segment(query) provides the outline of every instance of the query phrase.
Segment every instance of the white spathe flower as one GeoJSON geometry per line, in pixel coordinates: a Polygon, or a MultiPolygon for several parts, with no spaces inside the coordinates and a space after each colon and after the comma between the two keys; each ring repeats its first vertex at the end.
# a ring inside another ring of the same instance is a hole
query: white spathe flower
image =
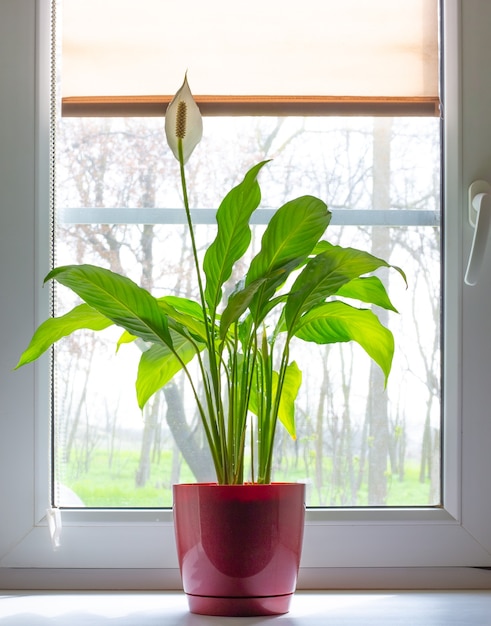
{"type": "Polygon", "coordinates": [[[168,144],[177,160],[179,160],[179,140],[182,140],[182,145],[183,163],[186,163],[196,146],[200,141],[202,137],[202,118],[199,109],[194,100],[188,84],[186,75],[182,85],[168,106],[165,117],[165,130],[168,144]]]}

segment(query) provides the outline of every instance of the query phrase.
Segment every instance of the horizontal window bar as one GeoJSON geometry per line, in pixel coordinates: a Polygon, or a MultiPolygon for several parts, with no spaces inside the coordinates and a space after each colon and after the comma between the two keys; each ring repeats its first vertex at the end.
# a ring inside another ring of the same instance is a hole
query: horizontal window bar
{"type": "MultiPolygon", "coordinates": [[[[59,222],[64,224],[186,224],[184,209],[134,208],[66,208],[59,211],[59,222]]],[[[440,225],[440,212],[424,210],[368,210],[340,209],[332,211],[331,225],[386,226],[428,226],[435,227],[440,225]]],[[[216,210],[212,209],[195,209],[191,211],[194,224],[215,224],[216,210]]],[[[258,209],[251,218],[251,224],[267,224],[275,212],[274,209],[258,209]]]]}
{"type": "MultiPolygon", "coordinates": [[[[440,116],[440,103],[438,97],[379,97],[323,96],[194,96],[202,114],[206,116],[373,116],[395,117],[400,116],[440,116]]],[[[62,101],[62,117],[163,117],[172,96],[87,96],[85,97],[65,97],[62,101]]]]}

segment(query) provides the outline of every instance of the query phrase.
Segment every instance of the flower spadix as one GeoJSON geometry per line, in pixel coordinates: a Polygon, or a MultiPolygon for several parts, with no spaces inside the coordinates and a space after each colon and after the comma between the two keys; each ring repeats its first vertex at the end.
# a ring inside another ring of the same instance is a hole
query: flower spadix
{"type": "Polygon", "coordinates": [[[202,137],[202,118],[199,109],[194,100],[187,81],[187,76],[185,76],[183,84],[170,103],[167,109],[165,117],[165,130],[168,144],[177,160],[179,160],[179,144],[182,143],[182,155],[183,163],[186,163],[196,146],[200,141],[202,137]]]}

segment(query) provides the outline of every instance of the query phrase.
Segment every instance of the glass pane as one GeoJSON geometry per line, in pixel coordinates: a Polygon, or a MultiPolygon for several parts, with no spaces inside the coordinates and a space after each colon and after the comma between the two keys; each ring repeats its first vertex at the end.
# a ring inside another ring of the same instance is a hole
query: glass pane
{"type": "MultiPolygon", "coordinates": [[[[206,118],[203,139],[188,163],[187,173],[191,207],[195,207],[198,246],[202,251],[214,236],[213,212],[223,196],[253,164],[267,157],[274,160],[261,172],[262,206],[271,209],[301,194],[314,194],[326,200],[334,215],[325,237],[333,243],[361,247],[403,268],[408,276],[408,290],[396,272],[386,273],[390,295],[399,313],[380,313],[395,335],[396,355],[386,390],[382,375],[356,343],[329,347],[294,345],[294,356],[303,371],[303,384],[296,408],[297,436],[295,442],[279,427],[274,480],[306,481],[309,506],[420,506],[440,504],[440,165],[439,120],[432,118],[206,118]]],[[[170,507],[173,482],[213,480],[213,471],[194,407],[181,375],[152,398],[142,414],[138,408],[134,388],[139,349],[135,344],[122,345],[115,355],[119,331],[111,329],[98,334],[79,333],[59,343],[56,350],[54,420],[56,497],[58,506],[117,507],[170,507]]],[[[94,262],[126,274],[156,294],[195,295],[189,239],[184,224],[177,163],[166,146],[162,119],[64,118],[58,130],[56,264],[94,262]]],[[[61,287],[56,290],[57,315],[77,303],[68,291],[61,287]]],[[[253,229],[256,248],[269,214],[264,210],[253,229]]]]}

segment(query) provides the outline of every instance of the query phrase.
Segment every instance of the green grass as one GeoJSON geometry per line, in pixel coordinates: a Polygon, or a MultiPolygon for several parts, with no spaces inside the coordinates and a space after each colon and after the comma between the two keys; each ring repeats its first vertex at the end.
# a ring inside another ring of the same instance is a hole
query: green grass
{"type": "MultiPolygon", "coordinates": [[[[135,480],[140,456],[139,451],[131,451],[115,452],[109,467],[109,455],[103,451],[96,452],[92,457],[87,472],[81,471],[78,462],[71,462],[67,467],[64,482],[88,507],[168,507],[172,505],[172,489],[169,481],[171,476],[172,452],[165,452],[161,454],[159,462],[152,465],[150,478],[144,487],[136,487],[135,480]]],[[[193,481],[193,476],[187,468],[183,466],[180,477],[181,481],[193,481]]]]}
{"type": "MultiPolygon", "coordinates": [[[[111,465],[109,467],[109,454],[104,451],[93,452],[87,471],[77,459],[77,454],[73,453],[71,462],[66,466],[62,482],[74,492],[89,507],[129,507],[133,508],[146,507],[172,507],[172,451],[162,452],[158,461],[152,464],[150,477],[144,487],[135,487],[135,479],[139,462],[139,451],[127,450],[114,453],[111,465]]],[[[419,482],[419,470],[418,463],[414,461],[406,463],[404,480],[400,480],[397,475],[388,476],[388,489],[387,506],[423,506],[428,504],[430,485],[428,480],[423,483],[419,482]]],[[[288,474],[276,475],[274,479],[291,481],[306,480],[308,485],[309,505],[330,504],[340,506],[344,504],[342,489],[333,497],[334,489],[329,483],[331,468],[330,460],[326,459],[324,470],[325,485],[322,490],[322,503],[312,480],[301,466],[289,468],[288,474]]],[[[194,482],[194,477],[186,465],[182,464],[179,476],[179,482],[194,482]]],[[[363,483],[357,495],[357,506],[367,506],[367,484],[363,483]]]]}

